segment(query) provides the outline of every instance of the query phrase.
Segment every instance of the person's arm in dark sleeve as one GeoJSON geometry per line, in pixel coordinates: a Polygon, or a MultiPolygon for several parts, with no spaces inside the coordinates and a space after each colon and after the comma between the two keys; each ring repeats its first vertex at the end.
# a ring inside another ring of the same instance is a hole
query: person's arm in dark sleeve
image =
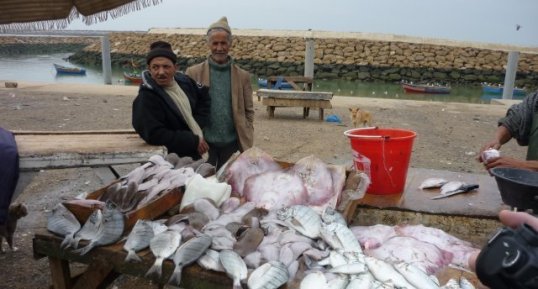
{"type": "Polygon", "coordinates": [[[209,87],[200,85],[201,84],[195,84],[195,92],[197,96],[196,106],[193,110],[193,115],[195,119],[199,125],[202,129],[208,125],[209,123],[211,99],[209,95],[209,87]]]}
{"type": "Polygon", "coordinates": [[[538,110],[538,92],[529,95],[520,103],[511,106],[507,111],[506,116],[500,119],[498,123],[499,126],[504,126],[509,131],[511,136],[516,139],[519,145],[528,145],[531,127],[534,115],[538,110]]]}
{"type": "Polygon", "coordinates": [[[196,155],[199,141],[199,137],[195,135],[189,130],[174,130],[170,129],[165,126],[166,120],[162,105],[166,105],[157,99],[139,95],[133,102],[132,115],[132,125],[136,132],[150,145],[162,145],[166,146],[169,152],[174,152],[181,156],[188,155],[196,155]]]}

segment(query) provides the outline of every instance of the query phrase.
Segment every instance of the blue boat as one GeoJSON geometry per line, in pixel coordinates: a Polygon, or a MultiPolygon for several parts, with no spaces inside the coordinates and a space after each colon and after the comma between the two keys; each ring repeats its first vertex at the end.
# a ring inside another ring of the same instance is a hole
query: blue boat
{"type": "MultiPolygon", "coordinates": [[[[482,90],[483,94],[490,95],[499,95],[503,94],[503,86],[484,83],[482,83],[482,90]]],[[[513,96],[525,96],[526,94],[526,90],[522,88],[519,88],[515,87],[513,91],[513,96]]]]}
{"type": "Polygon", "coordinates": [[[56,70],[57,74],[61,74],[80,75],[84,75],[86,74],[86,70],[84,68],[72,67],[68,67],[61,65],[57,64],[53,64],[56,70]]]}
{"type": "MultiPolygon", "coordinates": [[[[292,85],[286,81],[279,77],[273,86],[270,87],[270,89],[290,90],[292,90],[294,89],[292,85]]],[[[258,84],[259,88],[267,88],[267,84],[268,80],[263,78],[258,78],[258,84]]]]}

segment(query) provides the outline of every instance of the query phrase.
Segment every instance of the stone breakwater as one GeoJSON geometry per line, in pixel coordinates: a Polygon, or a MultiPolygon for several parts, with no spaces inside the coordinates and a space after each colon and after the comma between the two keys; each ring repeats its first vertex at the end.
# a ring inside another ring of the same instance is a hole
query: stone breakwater
{"type": "Polygon", "coordinates": [[[0,55],[36,54],[41,53],[54,53],[71,52],[80,50],[91,44],[95,43],[95,39],[84,37],[28,37],[20,36],[14,37],[6,36],[4,37],[0,37],[0,55]]]}
{"type": "MultiPolygon", "coordinates": [[[[523,48],[492,45],[395,36],[383,37],[376,35],[346,33],[269,31],[244,31],[234,32],[234,41],[231,53],[238,64],[258,77],[274,75],[302,75],[304,70],[305,36],[313,39],[315,43],[315,79],[342,79],[366,81],[389,81],[394,82],[402,80],[421,81],[432,81],[452,83],[504,82],[504,68],[509,50],[521,50],[516,81],[516,86],[536,87],[538,83],[538,48],[523,48]]],[[[204,60],[208,53],[203,29],[155,29],[147,33],[119,32],[109,34],[113,65],[124,65],[133,61],[145,67],[145,55],[151,42],[158,40],[169,41],[180,57],[179,62],[181,69],[204,60]]],[[[72,56],[71,61],[100,65],[100,41],[95,41],[72,56]]]]}

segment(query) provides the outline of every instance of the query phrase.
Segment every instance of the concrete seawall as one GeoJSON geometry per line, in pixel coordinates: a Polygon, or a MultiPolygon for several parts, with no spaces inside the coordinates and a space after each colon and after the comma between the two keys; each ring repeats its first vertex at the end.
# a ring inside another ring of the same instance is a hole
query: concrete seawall
{"type": "MultiPolygon", "coordinates": [[[[304,65],[305,37],[313,38],[315,42],[315,77],[321,79],[343,79],[367,81],[380,80],[384,81],[417,80],[459,83],[502,82],[504,78],[504,68],[506,64],[508,51],[515,50],[521,52],[519,61],[516,86],[538,87],[538,48],[452,41],[439,39],[417,38],[391,35],[356,33],[340,33],[317,31],[276,31],[254,30],[234,30],[234,45],[231,53],[239,64],[252,73],[260,77],[272,75],[303,75],[304,65]]],[[[205,29],[153,29],[146,33],[124,32],[115,32],[110,34],[110,41],[112,52],[112,62],[120,66],[133,60],[144,66],[144,57],[150,43],[156,40],[164,40],[170,42],[179,55],[181,69],[205,59],[208,53],[205,40],[205,29]]],[[[96,41],[74,55],[71,60],[78,62],[100,64],[100,43],[96,41]]]]}

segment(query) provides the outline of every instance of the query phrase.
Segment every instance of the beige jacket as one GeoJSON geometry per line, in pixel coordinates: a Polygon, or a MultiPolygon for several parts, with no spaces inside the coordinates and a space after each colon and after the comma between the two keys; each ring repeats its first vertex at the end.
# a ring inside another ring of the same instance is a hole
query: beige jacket
{"type": "MultiPolygon", "coordinates": [[[[241,152],[253,146],[254,132],[254,128],[253,124],[254,120],[254,114],[252,90],[250,79],[250,74],[246,71],[233,64],[231,67],[231,77],[232,81],[231,85],[232,95],[232,105],[234,125],[238,136],[241,152]]],[[[188,67],[185,73],[190,77],[208,87],[210,83],[210,70],[208,60],[198,64],[188,67]]]]}

